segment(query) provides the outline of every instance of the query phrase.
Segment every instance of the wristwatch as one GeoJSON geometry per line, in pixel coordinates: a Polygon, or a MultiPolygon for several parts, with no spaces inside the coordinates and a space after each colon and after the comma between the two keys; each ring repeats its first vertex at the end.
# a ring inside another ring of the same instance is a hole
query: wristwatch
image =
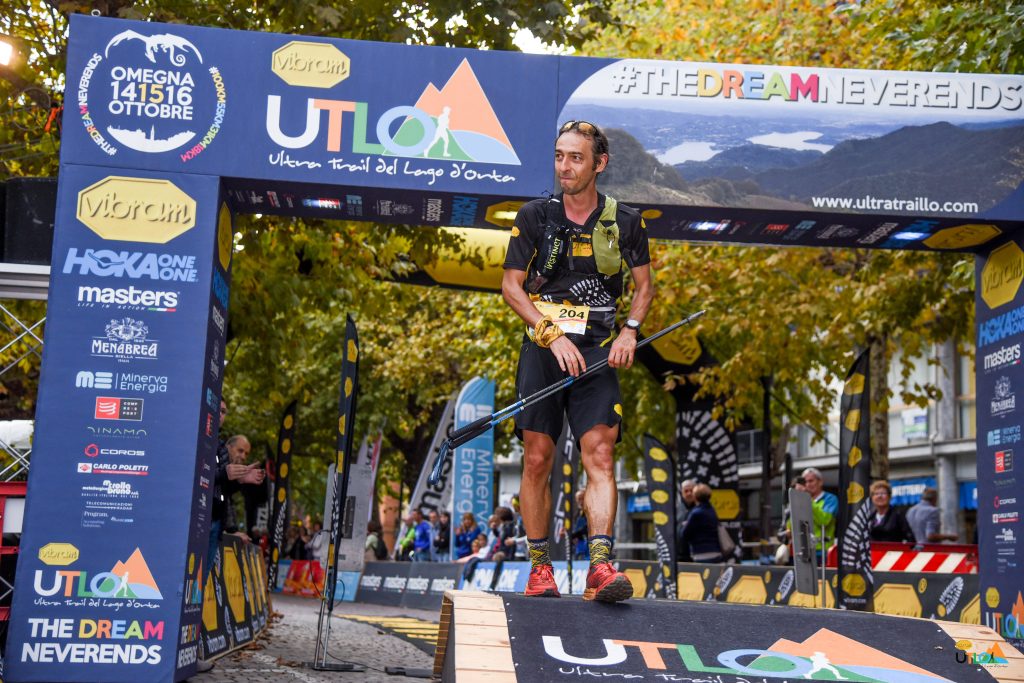
{"type": "Polygon", "coordinates": [[[626,321],[625,326],[626,327],[638,333],[640,328],[641,323],[637,320],[631,318],[626,321]]]}

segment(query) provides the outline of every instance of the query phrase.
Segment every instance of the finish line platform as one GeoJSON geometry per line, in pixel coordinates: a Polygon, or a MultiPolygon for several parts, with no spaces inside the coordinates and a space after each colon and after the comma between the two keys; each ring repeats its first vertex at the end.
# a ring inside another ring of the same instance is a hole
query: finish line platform
{"type": "Polygon", "coordinates": [[[1024,656],[986,626],[835,610],[680,601],[631,600],[610,605],[569,597],[557,599],[450,590],[444,594],[433,674],[445,683],[535,683],[576,680],[635,680],[698,683],[782,683],[808,680],[871,683],[927,683],[1024,682],[1024,656]]]}

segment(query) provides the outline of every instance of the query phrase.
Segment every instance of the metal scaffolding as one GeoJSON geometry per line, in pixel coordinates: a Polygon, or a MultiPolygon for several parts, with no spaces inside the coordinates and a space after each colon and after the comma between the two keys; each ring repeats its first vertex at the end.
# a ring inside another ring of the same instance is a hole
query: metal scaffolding
{"type": "MultiPolygon", "coordinates": [[[[0,263],[0,379],[33,354],[41,360],[43,343],[42,332],[45,315],[36,320],[23,320],[6,304],[12,299],[46,301],[48,292],[50,266],[0,263]]],[[[0,435],[0,449],[5,455],[0,462],[0,482],[24,480],[27,476],[30,465],[31,447],[18,443],[11,443],[0,435]]]]}

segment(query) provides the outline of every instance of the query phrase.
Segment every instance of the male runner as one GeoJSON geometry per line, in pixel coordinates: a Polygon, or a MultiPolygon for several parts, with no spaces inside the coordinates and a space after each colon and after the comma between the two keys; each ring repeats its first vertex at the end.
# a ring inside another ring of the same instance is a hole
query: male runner
{"type": "Polygon", "coordinates": [[[524,442],[524,470],[520,493],[522,510],[532,567],[525,595],[559,597],[548,552],[551,504],[548,480],[565,412],[579,444],[588,482],[583,505],[589,525],[590,568],[584,599],[614,602],[630,598],[633,589],[627,577],[610,565],[617,493],[613,470],[613,453],[622,417],[621,398],[615,369],[632,365],[639,329],[653,298],[649,250],[645,227],[639,213],[596,191],[596,179],[608,164],[608,140],[598,127],[585,121],[569,121],[561,127],[555,144],[555,168],[562,194],[526,203],[517,214],[504,266],[502,297],[527,325],[517,373],[517,396],[525,397],[569,375],[578,376],[589,365],[607,357],[610,366],[516,416],[516,433],[524,442]],[[616,304],[623,290],[623,261],[630,269],[636,290],[625,326],[614,336],[616,304]]]}

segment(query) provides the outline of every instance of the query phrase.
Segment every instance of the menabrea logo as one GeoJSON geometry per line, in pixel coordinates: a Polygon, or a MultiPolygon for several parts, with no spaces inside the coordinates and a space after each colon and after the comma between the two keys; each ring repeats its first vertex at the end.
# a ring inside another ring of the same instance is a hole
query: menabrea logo
{"type": "Polygon", "coordinates": [[[149,330],[147,325],[141,321],[130,317],[118,319],[111,319],[104,329],[104,335],[91,338],[90,355],[101,358],[115,358],[118,362],[125,363],[135,360],[157,360],[159,344],[158,340],[148,339],[149,330]]]}
{"type": "Polygon", "coordinates": [[[996,382],[990,408],[990,413],[993,417],[1005,415],[1015,410],[1015,397],[1009,377],[1005,376],[1001,376],[996,382]]]}
{"type": "Polygon", "coordinates": [[[168,180],[109,176],[79,192],[76,218],[102,238],[109,240],[164,244],[196,226],[196,201],[168,180]]]}
{"type": "Polygon", "coordinates": [[[102,277],[125,277],[133,279],[149,279],[163,281],[196,282],[198,277],[194,256],[163,253],[116,251],[104,249],[85,249],[81,252],[73,247],[68,250],[63,270],[64,274],[92,275],[102,277]]]}
{"type": "MultiPolygon", "coordinates": [[[[143,600],[162,600],[162,595],[139,548],[136,548],[126,561],[117,561],[110,570],[92,573],[82,570],[35,570],[33,586],[36,594],[43,597],[86,598],[96,597],[110,599],[143,600]]],[[[85,607],[85,601],[75,601],[75,603],[85,607]]]]}
{"type": "Polygon", "coordinates": [[[293,41],[274,51],[272,58],[272,71],[289,85],[320,88],[330,88],[349,77],[351,66],[349,58],[332,44],[304,41],[293,41]]]}
{"type": "Polygon", "coordinates": [[[441,89],[429,82],[413,106],[403,105],[390,108],[379,117],[374,128],[378,142],[366,141],[369,103],[313,98],[305,99],[305,129],[298,135],[286,135],[281,128],[282,96],[268,95],[266,122],[267,133],[274,143],[286,149],[302,149],[314,144],[320,136],[323,113],[327,113],[326,151],[343,152],[344,114],[352,115],[346,130],[352,131],[351,141],[345,150],[358,154],[390,155],[407,158],[422,158],[499,164],[520,165],[520,161],[478,80],[468,60],[464,59],[441,89]],[[397,123],[397,131],[392,135],[392,126],[397,123]]]}
{"type": "Polygon", "coordinates": [[[88,135],[107,154],[114,157],[119,151],[118,143],[131,150],[153,154],[171,152],[191,144],[187,151],[178,153],[182,161],[188,161],[202,153],[215,139],[224,121],[227,98],[226,87],[218,67],[205,63],[199,48],[187,39],[170,33],[144,35],[134,30],[126,30],[114,36],[108,43],[103,53],[94,53],[87,62],[78,85],[77,95],[79,112],[88,135]]]}

